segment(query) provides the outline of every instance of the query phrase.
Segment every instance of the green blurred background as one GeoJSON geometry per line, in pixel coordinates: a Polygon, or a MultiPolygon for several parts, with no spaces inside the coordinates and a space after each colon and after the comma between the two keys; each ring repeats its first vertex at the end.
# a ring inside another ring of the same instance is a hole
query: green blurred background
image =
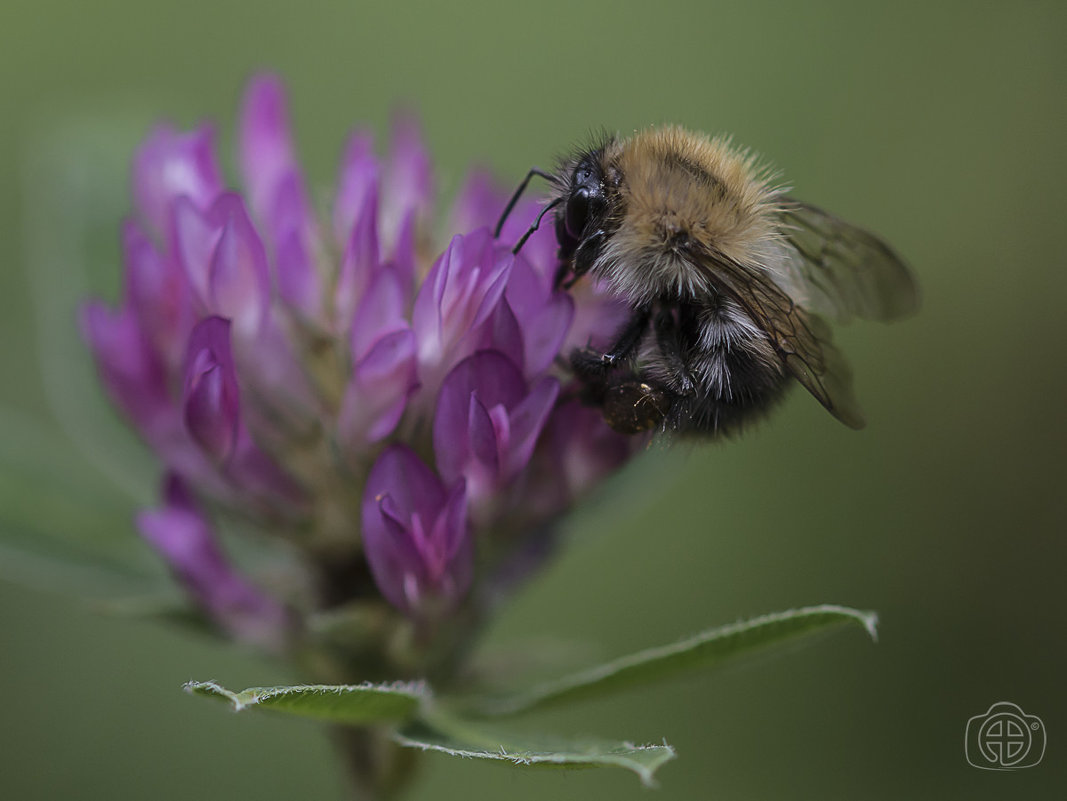
{"type": "MultiPolygon", "coordinates": [[[[336,2],[3,0],[0,19],[0,408],[0,501],[16,535],[61,517],[68,497],[88,495],[96,512],[69,524],[127,542],[131,506],[57,433],[44,387],[34,294],[68,291],[77,281],[32,272],[32,249],[50,240],[35,197],[50,171],[40,160],[42,142],[87,129],[126,153],[153,118],[216,119],[231,154],[236,102],[246,77],[262,67],[280,72],[290,89],[299,145],[315,184],[328,185],[345,133],[356,123],[383,132],[397,104],[419,111],[446,198],[471,163],[488,163],[510,182],[600,126],[625,131],[666,120],[733,135],[780,166],[798,195],[881,232],[913,263],[922,283],[925,304],[920,316],[894,326],[856,325],[840,331],[871,425],[858,435],[837,423],[801,391],[767,424],[738,442],[650,454],[569,523],[572,547],[497,620],[489,642],[501,646],[529,634],[584,639],[611,656],[752,614],[823,601],[877,609],[883,620],[877,646],[850,631],[789,654],[541,718],[544,726],[678,747],[653,796],[622,771],[526,772],[429,756],[412,798],[769,798],[1052,798],[1067,786],[1064,497],[1067,360],[1061,347],[1067,292],[1064,233],[1067,124],[1067,8],[1061,3],[609,3],[393,3],[388,9],[336,2]],[[965,721],[1005,699],[1044,720],[1049,744],[1042,765],[1012,774],[974,770],[963,759],[965,721]]],[[[179,692],[187,678],[215,678],[237,687],[287,680],[278,668],[174,630],[97,614],[71,598],[0,582],[0,798],[335,798],[340,788],[328,742],[314,725],[235,715],[179,692]]],[[[68,583],[8,557],[3,574],[52,586],[68,583]]],[[[100,245],[104,286],[117,283],[117,236],[100,245]]]]}

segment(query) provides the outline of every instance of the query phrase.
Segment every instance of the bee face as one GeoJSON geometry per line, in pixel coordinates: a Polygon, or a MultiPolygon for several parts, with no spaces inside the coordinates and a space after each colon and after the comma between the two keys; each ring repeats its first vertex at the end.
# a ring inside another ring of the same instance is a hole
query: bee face
{"type": "Polygon", "coordinates": [[[597,224],[604,214],[605,206],[604,176],[599,160],[602,151],[592,151],[582,156],[574,167],[569,180],[563,213],[559,216],[557,231],[562,230],[564,240],[576,243],[582,239],[583,233],[590,224],[597,224]]]}
{"type": "Polygon", "coordinates": [[[842,422],[858,429],[863,423],[845,362],[831,344],[830,331],[822,317],[890,320],[915,310],[918,300],[915,282],[902,260],[880,239],[775,188],[751,156],[732,148],[728,142],[670,127],[644,131],[624,140],[610,139],[563,162],[552,180],[557,192],[547,208],[554,208],[560,263],[556,283],[567,288],[588,272],[631,307],[630,318],[607,351],[579,350],[570,357],[576,379],[614,428],[628,433],[657,427],[683,434],[712,435],[730,431],[770,407],[791,380],[799,382],[842,422]]]}
{"type": "Polygon", "coordinates": [[[575,262],[576,253],[583,242],[590,243],[594,238],[594,233],[602,229],[609,212],[609,193],[603,164],[604,148],[600,147],[585,152],[573,159],[573,163],[562,166],[557,181],[560,191],[559,199],[561,208],[556,214],[555,227],[561,261],[570,262],[575,281],[580,276],[583,266],[587,268],[595,255],[595,248],[590,244],[586,244],[581,257],[575,262]]]}

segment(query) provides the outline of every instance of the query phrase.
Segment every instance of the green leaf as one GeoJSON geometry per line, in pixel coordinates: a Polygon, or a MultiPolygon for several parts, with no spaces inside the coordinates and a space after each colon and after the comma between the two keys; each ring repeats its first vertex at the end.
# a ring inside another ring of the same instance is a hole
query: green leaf
{"type": "Polygon", "coordinates": [[[403,746],[460,757],[496,761],[520,767],[586,768],[601,767],[616,767],[629,770],[637,774],[646,786],[654,786],[654,774],[659,767],[677,756],[668,744],[639,746],[632,743],[586,738],[535,737],[497,733],[493,730],[473,727],[468,723],[434,714],[425,720],[416,721],[397,732],[393,739],[403,746]]]}
{"type": "Polygon", "coordinates": [[[237,712],[255,708],[268,709],[298,716],[326,721],[359,725],[386,722],[402,722],[413,718],[430,698],[429,689],[422,683],[410,683],[343,685],[304,685],[249,688],[240,692],[233,692],[211,681],[186,683],[183,688],[188,692],[229,701],[237,712]]]}
{"type": "Polygon", "coordinates": [[[649,649],[506,696],[477,699],[463,703],[466,712],[487,717],[511,715],[562,703],[586,699],[661,680],[684,671],[714,667],[730,659],[810,634],[850,624],[859,624],[876,640],[876,614],[834,605],[821,605],[772,614],[710,630],[673,644],[649,649]]]}
{"type": "Polygon", "coordinates": [[[479,695],[505,695],[545,681],[603,659],[603,651],[595,644],[587,640],[569,641],[551,637],[533,637],[504,647],[481,651],[471,658],[462,674],[463,686],[476,688],[479,695]]]}
{"type": "Polygon", "coordinates": [[[256,688],[233,692],[214,682],[189,682],[183,688],[188,692],[227,701],[236,712],[259,707],[332,723],[358,725],[397,723],[404,726],[392,736],[402,746],[464,757],[498,761],[520,766],[542,766],[562,768],[620,767],[636,773],[644,784],[652,785],[654,772],[663,764],[675,757],[674,749],[667,745],[638,746],[628,742],[609,741],[592,738],[566,738],[518,735],[500,732],[486,724],[473,724],[453,717],[434,707],[429,689],[421,683],[342,685],[308,685],[256,688]]]}

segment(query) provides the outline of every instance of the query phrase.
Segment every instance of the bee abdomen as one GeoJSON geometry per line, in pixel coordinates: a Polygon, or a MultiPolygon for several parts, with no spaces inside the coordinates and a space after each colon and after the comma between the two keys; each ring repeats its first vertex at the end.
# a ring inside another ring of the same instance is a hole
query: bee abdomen
{"type": "Polygon", "coordinates": [[[747,420],[760,416],[780,398],[787,383],[786,373],[767,336],[736,303],[720,295],[691,315],[687,333],[690,343],[686,356],[690,374],[695,378],[695,392],[678,396],[665,423],[679,433],[710,434],[730,433],[747,420]]]}

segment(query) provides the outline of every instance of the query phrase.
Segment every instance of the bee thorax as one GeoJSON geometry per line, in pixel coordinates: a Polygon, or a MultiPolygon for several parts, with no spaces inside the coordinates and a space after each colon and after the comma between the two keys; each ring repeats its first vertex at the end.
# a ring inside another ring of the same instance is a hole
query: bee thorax
{"type": "Polygon", "coordinates": [[[663,297],[673,297],[679,302],[694,302],[715,292],[706,272],[687,253],[688,233],[680,229],[672,237],[639,249],[633,249],[617,238],[609,244],[593,269],[594,273],[606,280],[614,292],[626,298],[633,305],[650,304],[663,297]]]}

